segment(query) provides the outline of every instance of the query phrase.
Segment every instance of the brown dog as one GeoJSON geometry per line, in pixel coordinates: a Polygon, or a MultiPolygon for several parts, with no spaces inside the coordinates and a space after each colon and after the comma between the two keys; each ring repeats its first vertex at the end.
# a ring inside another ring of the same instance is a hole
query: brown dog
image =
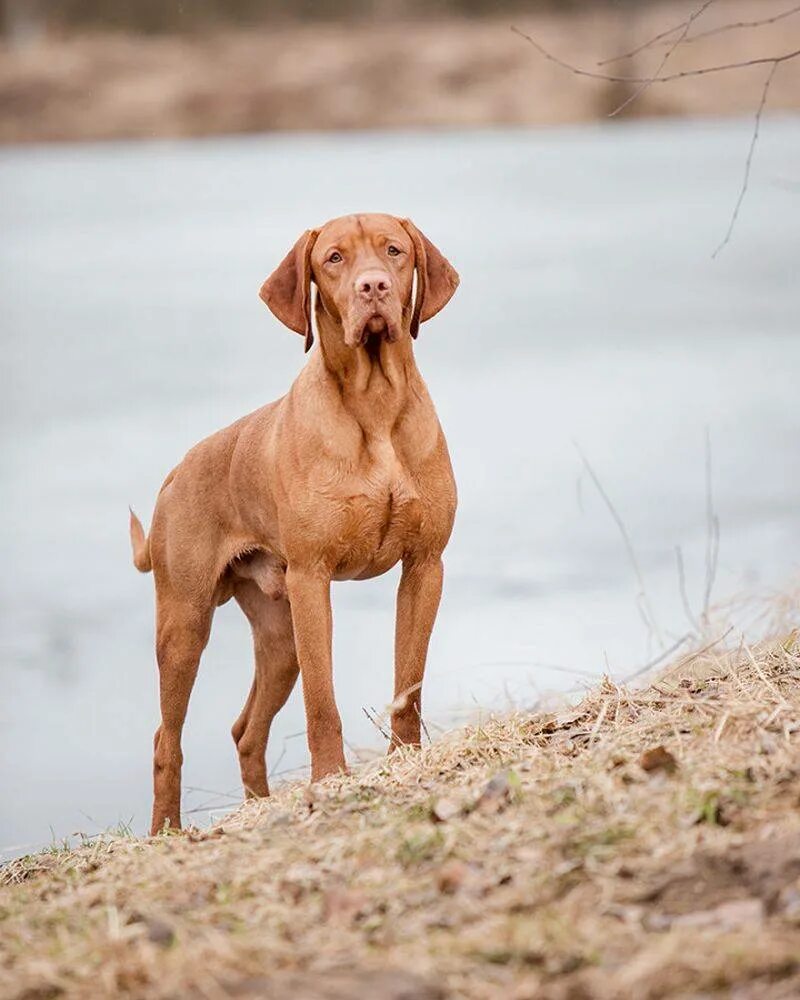
{"type": "Polygon", "coordinates": [[[278,319],[312,345],[315,318],[320,344],[286,395],[198,443],[169,475],[160,490],[148,538],[132,511],[130,529],[135,565],[141,572],[154,571],[156,591],[156,648],[160,677],[161,724],[155,734],[153,832],[180,826],[181,735],[190,695],[215,608],[234,596],[251,624],[255,649],[255,676],[247,701],[233,729],[246,794],[268,795],[265,753],[271,723],[301,673],[313,780],[345,768],[341,723],[333,694],[331,580],[374,578],[402,560],[396,623],[393,743],[420,744],[420,686],[442,586],[442,553],[450,536],[456,507],[456,491],[446,443],[411,347],[420,325],[441,310],[456,290],[459,276],[445,258],[411,222],[386,215],[345,216],[304,234],[260,290],[261,297],[278,319]]]}

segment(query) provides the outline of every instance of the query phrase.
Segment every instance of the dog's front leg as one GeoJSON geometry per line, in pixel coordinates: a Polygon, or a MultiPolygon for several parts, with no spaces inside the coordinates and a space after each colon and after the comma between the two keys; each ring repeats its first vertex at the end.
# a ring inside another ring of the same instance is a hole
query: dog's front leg
{"type": "Polygon", "coordinates": [[[392,713],[392,747],[401,744],[420,745],[421,689],[429,642],[442,593],[443,567],[441,558],[418,561],[404,560],[401,579],[398,591],[395,644],[395,694],[392,713]]]}
{"type": "Polygon", "coordinates": [[[290,603],[297,655],[300,668],[307,722],[307,737],[311,757],[312,781],[346,769],[343,749],[341,720],[335,703],[332,669],[332,617],[330,593],[331,578],[316,571],[297,568],[290,564],[286,573],[286,585],[290,603]]]}

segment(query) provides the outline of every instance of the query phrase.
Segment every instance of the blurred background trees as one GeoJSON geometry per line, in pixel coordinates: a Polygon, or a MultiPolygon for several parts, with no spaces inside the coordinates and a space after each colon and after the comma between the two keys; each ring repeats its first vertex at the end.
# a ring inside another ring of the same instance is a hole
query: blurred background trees
{"type": "Polygon", "coordinates": [[[386,17],[488,16],[503,12],[560,11],[597,6],[646,4],[648,0],[353,0],[1,0],[4,15],[2,25],[5,34],[24,40],[37,32],[53,29],[107,28],[149,33],[186,31],[224,25],[257,25],[272,21],[375,19],[386,17]]]}
{"type": "Polygon", "coordinates": [[[768,109],[800,109],[800,57],[800,25],[800,0],[204,0],[0,0],[0,143],[195,136],[303,129],[419,128],[547,125],[607,118],[611,114],[659,116],[754,114],[768,87],[768,109]],[[736,65],[736,72],[708,73],[708,67],[736,65]],[[668,77],[643,89],[636,80],[668,77]]]}

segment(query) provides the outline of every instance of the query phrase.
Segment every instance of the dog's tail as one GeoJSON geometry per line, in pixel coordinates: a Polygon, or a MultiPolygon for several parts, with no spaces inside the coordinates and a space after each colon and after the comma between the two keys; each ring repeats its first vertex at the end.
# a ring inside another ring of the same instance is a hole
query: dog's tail
{"type": "Polygon", "coordinates": [[[152,568],[149,540],[145,533],[141,523],[130,507],[130,536],[133,554],[133,562],[137,570],[143,573],[151,572],[152,568]]]}

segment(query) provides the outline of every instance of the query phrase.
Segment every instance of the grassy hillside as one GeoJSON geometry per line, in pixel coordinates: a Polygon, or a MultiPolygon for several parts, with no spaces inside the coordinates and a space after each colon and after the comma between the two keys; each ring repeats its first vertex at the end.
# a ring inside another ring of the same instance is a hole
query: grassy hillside
{"type": "Polygon", "coordinates": [[[270,800],[248,804],[216,828],[148,840],[106,839],[73,851],[27,857],[0,871],[0,995],[19,998],[127,996],[131,997],[412,998],[648,998],[681,996],[796,997],[800,990],[800,637],[786,630],[754,648],[717,644],[682,659],[651,683],[635,690],[603,681],[573,708],[559,714],[519,713],[456,731],[418,753],[404,751],[311,789],[299,784],[283,786],[270,800]]]}

